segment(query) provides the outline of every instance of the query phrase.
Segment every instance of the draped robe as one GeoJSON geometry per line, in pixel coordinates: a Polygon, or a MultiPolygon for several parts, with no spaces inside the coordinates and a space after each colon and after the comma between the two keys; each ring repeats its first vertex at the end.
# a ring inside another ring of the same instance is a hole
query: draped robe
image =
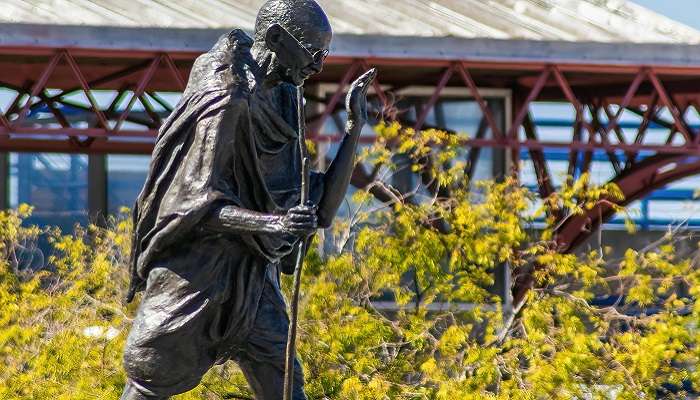
{"type": "MultiPolygon", "coordinates": [[[[149,316],[144,316],[153,326],[139,325],[140,335],[151,337],[151,342],[164,333],[179,333],[205,308],[218,303],[216,316],[204,318],[209,326],[194,331],[206,331],[212,342],[232,341],[231,335],[242,340],[253,322],[266,278],[274,270],[293,259],[296,237],[284,234],[213,234],[202,229],[204,219],[210,217],[217,208],[228,205],[267,214],[281,214],[299,203],[301,165],[299,158],[295,88],[285,83],[264,92],[255,78],[258,67],[251,54],[252,40],[238,29],[220,38],[214,47],[195,62],[183,97],[159,132],[146,182],[133,210],[134,233],[131,263],[131,282],[128,301],[149,282],[149,316]],[[166,268],[188,278],[190,287],[184,288],[167,287],[167,281],[157,290],[152,290],[148,275],[156,268],[166,268]]],[[[311,198],[318,204],[322,191],[322,175],[313,171],[311,181],[311,198]]]]}

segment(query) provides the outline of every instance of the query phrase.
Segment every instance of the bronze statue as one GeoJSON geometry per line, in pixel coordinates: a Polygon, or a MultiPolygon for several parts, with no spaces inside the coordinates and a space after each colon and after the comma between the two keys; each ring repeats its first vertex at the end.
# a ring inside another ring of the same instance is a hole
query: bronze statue
{"type": "MultiPolygon", "coordinates": [[[[212,366],[232,359],[241,367],[258,400],[278,400],[282,398],[285,349],[289,322],[279,283],[280,272],[290,273],[294,267],[297,245],[320,227],[329,227],[343,199],[351,177],[360,132],[366,121],[366,92],[376,73],[371,69],[352,84],[347,97],[348,124],[337,156],[325,173],[312,172],[309,180],[310,204],[300,206],[301,166],[298,141],[297,86],[322,69],[332,36],[329,20],[314,0],[271,0],[264,4],[257,17],[254,40],[238,29],[220,38],[211,50],[196,60],[183,98],[162,127],[152,157],[149,175],[135,206],[131,288],[127,299],[131,301],[137,291],[145,291],[126,345],[124,363],[128,381],[121,400],[162,399],[193,389],[212,366]]],[[[305,399],[302,370],[296,361],[293,400],[305,399]]]]}

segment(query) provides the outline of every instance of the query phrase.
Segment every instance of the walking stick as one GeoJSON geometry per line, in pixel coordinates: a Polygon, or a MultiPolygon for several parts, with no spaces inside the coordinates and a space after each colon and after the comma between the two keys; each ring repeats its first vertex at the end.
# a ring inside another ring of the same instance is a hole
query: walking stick
{"type": "MultiPolygon", "coordinates": [[[[307,240],[306,238],[301,238],[298,244],[296,263],[294,271],[293,295],[291,300],[290,315],[290,320],[286,350],[284,388],[283,400],[292,400],[294,369],[294,364],[296,349],[296,345],[297,323],[301,277],[303,267],[304,251],[307,240]]],[[[305,141],[305,120],[304,103],[303,86],[298,86],[297,91],[298,121],[299,133],[299,147],[301,159],[302,172],[300,204],[303,206],[307,204],[309,200],[310,161],[305,141]]]]}

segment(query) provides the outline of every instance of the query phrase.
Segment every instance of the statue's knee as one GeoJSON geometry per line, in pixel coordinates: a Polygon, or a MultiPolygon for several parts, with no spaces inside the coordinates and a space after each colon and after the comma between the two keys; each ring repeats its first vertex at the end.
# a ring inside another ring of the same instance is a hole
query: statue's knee
{"type": "Polygon", "coordinates": [[[129,379],[136,382],[148,392],[164,398],[189,391],[197,386],[202,376],[200,369],[190,363],[185,363],[173,350],[161,350],[157,348],[139,346],[127,343],[124,353],[124,368],[129,379]]]}
{"type": "Polygon", "coordinates": [[[163,357],[159,355],[157,349],[138,346],[127,343],[124,353],[124,367],[128,377],[141,381],[159,381],[165,378],[162,368],[158,368],[159,362],[163,357]]]}

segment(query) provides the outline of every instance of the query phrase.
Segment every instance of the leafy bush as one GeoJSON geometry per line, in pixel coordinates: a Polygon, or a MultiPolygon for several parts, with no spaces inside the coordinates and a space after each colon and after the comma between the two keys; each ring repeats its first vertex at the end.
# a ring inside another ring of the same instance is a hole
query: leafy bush
{"type": "MultiPolygon", "coordinates": [[[[615,187],[590,185],[585,176],[552,196],[538,209],[532,195],[513,180],[480,183],[475,191],[463,186],[465,165],[459,162],[458,140],[439,131],[415,132],[388,125],[378,127],[382,140],[363,154],[362,161],[384,175],[397,171],[384,144],[400,138],[401,152],[410,155],[415,173],[430,169],[440,187],[450,188],[448,196],[415,191],[410,197],[383,186],[397,198],[391,203],[376,203],[372,185],[356,193],[352,213],[335,226],[307,257],[302,294],[299,349],[307,377],[309,399],[588,399],[687,398],[680,386],[700,382],[695,366],[698,361],[699,274],[694,250],[687,254],[677,250],[678,229],[642,250],[629,250],[622,260],[608,260],[609,249],[599,249],[583,255],[559,254],[552,242],[555,212],[571,216],[593,206],[599,199],[619,196],[615,187]],[[525,302],[511,307],[489,289],[494,285],[493,270],[503,264],[515,272],[536,265],[537,287],[529,292],[525,302]],[[597,307],[593,299],[607,296],[616,300],[610,305],[597,307]],[[429,148],[440,148],[426,162],[429,148]],[[545,222],[533,223],[541,215],[545,222]]],[[[125,381],[120,356],[135,308],[122,305],[127,275],[126,263],[131,227],[128,218],[113,218],[109,228],[78,228],[71,235],[21,225],[32,209],[26,206],[0,213],[0,362],[0,399],[117,399],[125,381]],[[39,271],[22,270],[23,256],[40,237],[48,238],[53,251],[39,271]]],[[[240,399],[253,398],[235,365],[229,364],[212,369],[199,387],[178,399],[240,399]]]]}

